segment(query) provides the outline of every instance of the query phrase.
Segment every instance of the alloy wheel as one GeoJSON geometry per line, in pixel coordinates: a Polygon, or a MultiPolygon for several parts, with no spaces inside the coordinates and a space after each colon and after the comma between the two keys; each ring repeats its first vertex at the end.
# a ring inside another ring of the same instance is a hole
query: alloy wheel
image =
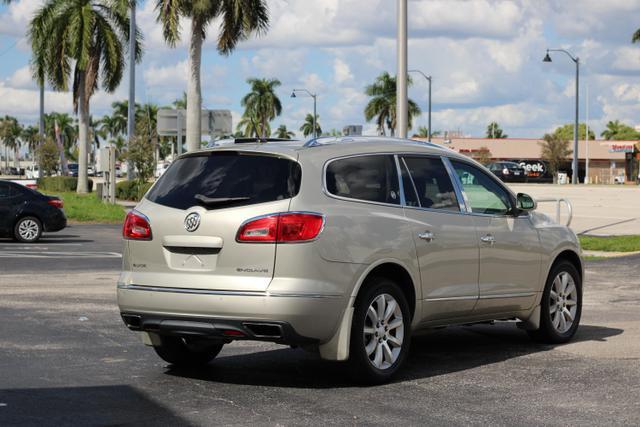
{"type": "Polygon", "coordinates": [[[30,219],[26,219],[20,223],[18,228],[18,232],[21,238],[28,241],[33,240],[38,236],[39,232],[39,225],[34,220],[30,219]]]}
{"type": "Polygon", "coordinates": [[[553,327],[560,333],[566,333],[572,326],[576,317],[578,300],[578,292],[573,278],[567,271],[562,271],[557,275],[552,284],[549,301],[549,311],[553,327]]]}
{"type": "Polygon", "coordinates": [[[404,323],[400,306],[394,297],[385,293],[377,296],[370,305],[367,311],[364,328],[364,342],[366,354],[373,366],[382,370],[387,369],[395,363],[401,353],[404,336],[404,323]]]}

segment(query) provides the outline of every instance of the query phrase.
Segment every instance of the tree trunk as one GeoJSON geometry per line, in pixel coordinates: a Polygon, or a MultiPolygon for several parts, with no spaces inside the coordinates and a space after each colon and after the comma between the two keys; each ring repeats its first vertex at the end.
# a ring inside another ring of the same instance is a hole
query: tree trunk
{"type": "Polygon", "coordinates": [[[18,175],[19,173],[20,166],[19,159],[19,147],[20,146],[16,145],[14,153],[14,166],[18,171],[18,175]]]}
{"type": "Polygon", "coordinates": [[[195,19],[192,22],[191,36],[189,49],[188,72],[187,101],[186,142],[186,150],[190,152],[201,148],[201,111],[202,101],[200,71],[201,66],[202,36],[202,24],[195,19]]]}
{"type": "Polygon", "coordinates": [[[80,71],[78,86],[78,109],[79,121],[78,125],[79,131],[78,146],[78,178],[77,193],[88,193],[88,177],[87,170],[88,162],[89,130],[89,109],[88,100],[86,100],[85,81],[85,73],[80,71]]]}
{"type": "Polygon", "coordinates": [[[63,176],[67,175],[68,169],[64,146],[62,140],[59,126],[56,119],[54,122],[54,130],[56,142],[60,156],[61,168],[61,172],[63,176]]]}

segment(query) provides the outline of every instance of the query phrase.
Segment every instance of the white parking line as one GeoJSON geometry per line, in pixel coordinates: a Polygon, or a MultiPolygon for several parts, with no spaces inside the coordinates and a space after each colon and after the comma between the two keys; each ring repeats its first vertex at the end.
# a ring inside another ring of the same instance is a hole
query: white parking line
{"type": "Polygon", "coordinates": [[[0,252],[0,258],[122,258],[122,254],[115,252],[56,252],[18,251],[12,252],[0,252]]]}
{"type": "Polygon", "coordinates": [[[34,245],[22,246],[13,245],[9,246],[0,246],[0,250],[10,250],[8,251],[15,250],[48,250],[51,248],[55,248],[59,246],[81,246],[81,243],[59,243],[51,247],[47,246],[38,246],[34,245]]]}

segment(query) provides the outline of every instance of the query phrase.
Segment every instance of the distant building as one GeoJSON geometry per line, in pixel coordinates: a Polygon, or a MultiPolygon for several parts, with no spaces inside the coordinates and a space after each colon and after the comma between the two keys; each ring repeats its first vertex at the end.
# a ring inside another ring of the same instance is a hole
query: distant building
{"type": "Polygon", "coordinates": [[[348,125],[343,128],[343,135],[346,136],[362,136],[363,126],[361,125],[348,125]]]}
{"type": "MultiPolygon", "coordinates": [[[[640,146],[640,141],[623,141],[589,140],[589,183],[610,184],[620,180],[635,181],[637,176],[637,167],[639,157],[637,153],[640,146]]],[[[526,161],[532,162],[541,160],[541,147],[542,139],[508,138],[504,139],[468,138],[444,138],[439,136],[432,138],[432,142],[439,144],[470,157],[482,147],[488,148],[491,153],[491,158],[496,161],[501,160],[526,161]]],[[[584,182],[586,157],[587,152],[585,140],[580,140],[578,149],[579,159],[578,175],[580,182],[584,182]]],[[[571,158],[568,158],[561,169],[571,176],[571,158]]],[[[426,137],[413,139],[426,141],[426,137]]]]}

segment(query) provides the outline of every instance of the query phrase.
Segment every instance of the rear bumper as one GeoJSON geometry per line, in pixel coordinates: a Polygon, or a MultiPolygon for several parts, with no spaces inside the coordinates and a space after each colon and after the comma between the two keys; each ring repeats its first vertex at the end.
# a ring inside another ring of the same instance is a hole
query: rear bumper
{"type": "Polygon", "coordinates": [[[67,227],[67,220],[66,216],[62,210],[56,209],[52,214],[48,216],[44,222],[44,231],[49,232],[54,232],[59,231],[67,227]]]}
{"type": "Polygon", "coordinates": [[[195,329],[202,329],[203,333],[216,337],[225,329],[239,329],[245,336],[226,336],[227,339],[254,339],[272,341],[292,345],[312,342],[323,343],[329,341],[336,331],[347,303],[342,295],[277,293],[250,291],[221,291],[198,289],[173,288],[131,285],[119,283],[117,291],[118,302],[122,315],[140,316],[140,325],[131,329],[144,330],[161,333],[178,334],[190,322],[195,329]],[[268,336],[259,336],[249,324],[281,325],[282,333],[280,337],[268,336]]]}

